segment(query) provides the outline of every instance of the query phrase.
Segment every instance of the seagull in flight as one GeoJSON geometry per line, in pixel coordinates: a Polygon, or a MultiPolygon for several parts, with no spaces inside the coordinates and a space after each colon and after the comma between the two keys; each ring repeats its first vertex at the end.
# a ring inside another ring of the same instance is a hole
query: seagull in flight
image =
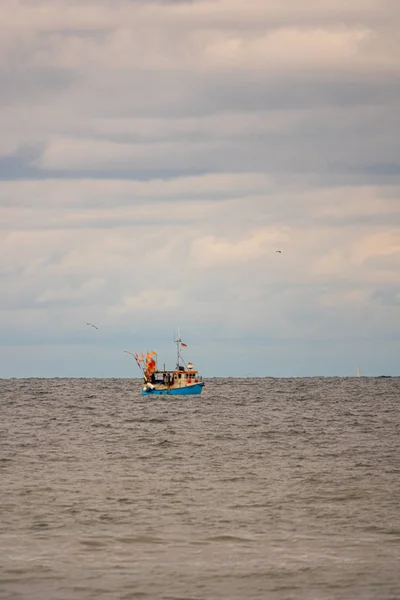
{"type": "Polygon", "coordinates": [[[92,327],[96,329],[97,331],[99,328],[93,324],[90,323],[86,323],[87,325],[92,327]]]}

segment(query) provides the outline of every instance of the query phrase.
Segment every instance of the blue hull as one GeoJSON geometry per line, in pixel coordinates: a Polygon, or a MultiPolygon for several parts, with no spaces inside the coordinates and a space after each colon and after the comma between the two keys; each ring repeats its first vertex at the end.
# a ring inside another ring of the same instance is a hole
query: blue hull
{"type": "Polygon", "coordinates": [[[142,390],[142,395],[147,396],[164,395],[168,396],[173,395],[199,395],[204,387],[204,383],[201,383],[193,385],[174,389],[166,390],[165,389],[161,390],[154,389],[152,390],[142,390]]]}

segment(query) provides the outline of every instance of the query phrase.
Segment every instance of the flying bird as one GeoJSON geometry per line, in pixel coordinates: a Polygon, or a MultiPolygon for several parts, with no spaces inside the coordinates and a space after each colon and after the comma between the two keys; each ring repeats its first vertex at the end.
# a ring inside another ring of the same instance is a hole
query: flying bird
{"type": "Polygon", "coordinates": [[[280,253],[281,254],[282,253],[281,250],[276,250],[276,253],[280,253]]]}
{"type": "Polygon", "coordinates": [[[97,331],[99,328],[93,324],[90,323],[86,323],[87,325],[92,327],[96,329],[97,331]]]}

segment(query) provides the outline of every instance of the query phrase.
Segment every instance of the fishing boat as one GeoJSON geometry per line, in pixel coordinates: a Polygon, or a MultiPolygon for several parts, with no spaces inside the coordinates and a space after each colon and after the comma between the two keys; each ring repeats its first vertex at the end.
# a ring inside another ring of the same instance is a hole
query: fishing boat
{"type": "Polygon", "coordinates": [[[187,347],[178,334],[176,341],[177,350],[177,357],[176,368],[172,370],[166,370],[164,365],[162,370],[159,369],[157,363],[157,353],[154,351],[149,351],[145,354],[133,354],[136,361],[143,374],[144,384],[142,391],[142,395],[146,396],[163,395],[196,395],[200,394],[204,386],[202,378],[194,368],[191,362],[185,362],[181,354],[181,349],[187,347]]]}

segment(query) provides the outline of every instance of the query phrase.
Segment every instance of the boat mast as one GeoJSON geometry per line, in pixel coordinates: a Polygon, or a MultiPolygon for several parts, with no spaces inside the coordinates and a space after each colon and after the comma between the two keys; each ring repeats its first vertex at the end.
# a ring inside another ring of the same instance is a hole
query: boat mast
{"type": "Polygon", "coordinates": [[[179,364],[180,352],[180,346],[181,340],[179,331],[179,327],[178,326],[178,331],[177,338],[175,341],[175,342],[177,345],[177,360],[176,369],[179,370],[180,362],[179,364]]]}

